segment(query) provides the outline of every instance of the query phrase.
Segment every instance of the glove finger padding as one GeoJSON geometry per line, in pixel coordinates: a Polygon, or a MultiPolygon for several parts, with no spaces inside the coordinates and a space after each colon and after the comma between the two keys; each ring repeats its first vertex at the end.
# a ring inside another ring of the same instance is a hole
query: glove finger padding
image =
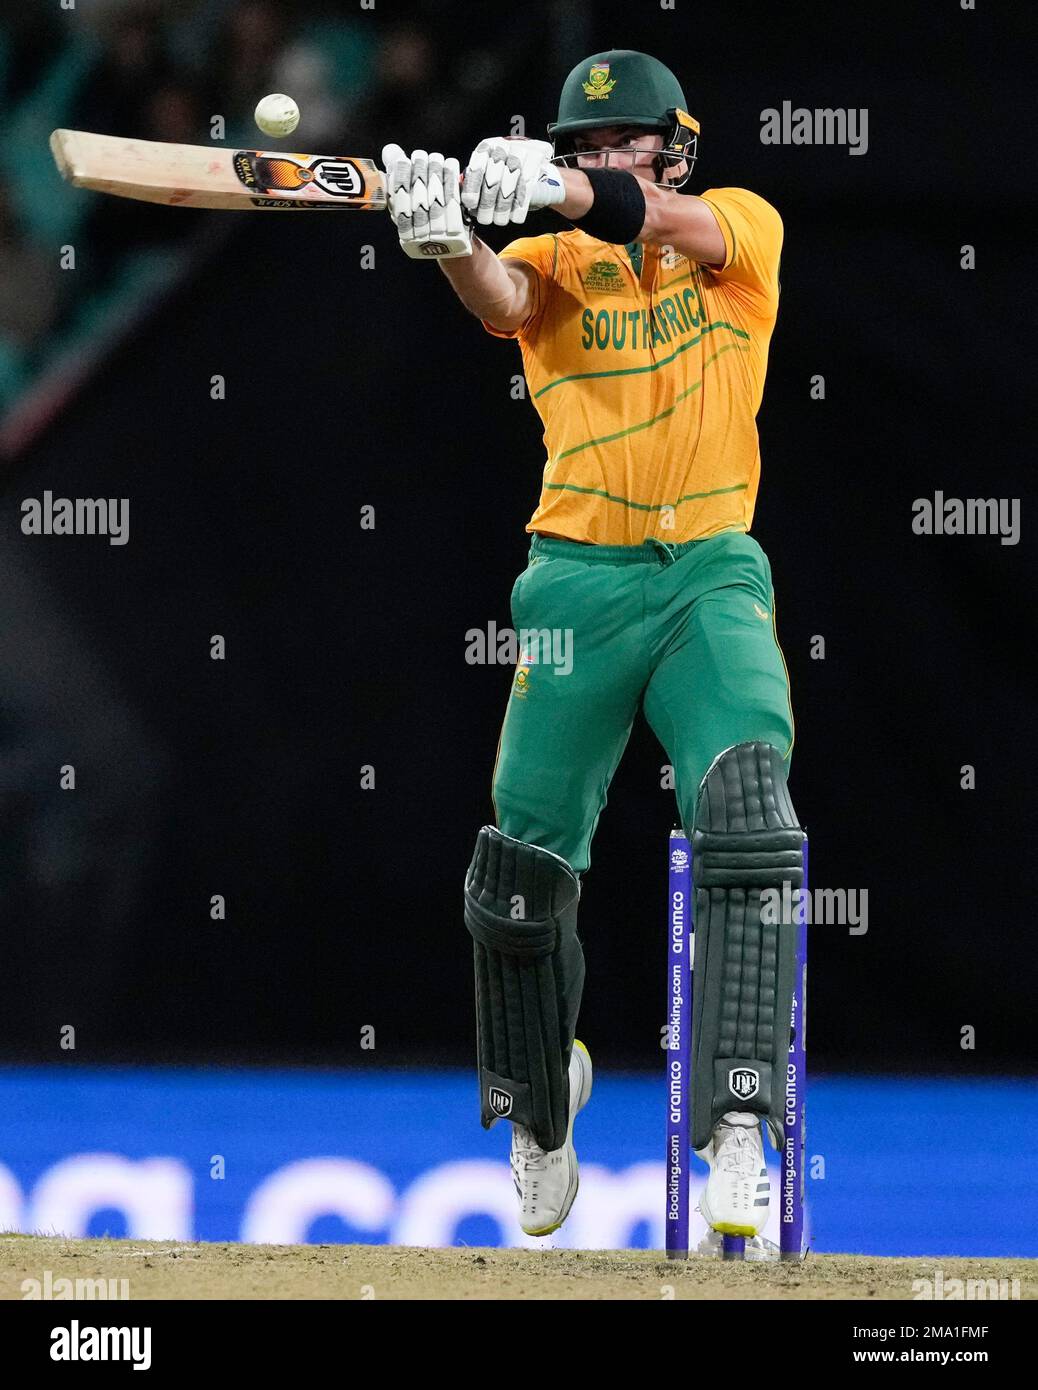
{"type": "Polygon", "coordinates": [[[382,159],[386,174],[387,193],[391,194],[402,187],[410,188],[410,162],[404,150],[397,144],[391,143],[384,146],[382,152],[382,159]]]}
{"type": "Polygon", "coordinates": [[[519,137],[497,137],[483,140],[475,147],[466,170],[461,202],[480,224],[505,225],[524,222],[531,206],[538,208],[564,202],[566,195],[565,186],[551,165],[552,147],[547,142],[519,137]]]}
{"type": "Polygon", "coordinates": [[[451,157],[444,161],[443,172],[443,183],[445,207],[445,232],[447,236],[459,235],[463,227],[460,193],[460,165],[456,158],[451,157]]]}
{"type": "Polygon", "coordinates": [[[499,155],[502,166],[502,171],[497,200],[495,205],[494,224],[501,226],[508,225],[512,218],[520,172],[520,162],[515,154],[509,154],[502,148],[499,155]]]}
{"type": "Polygon", "coordinates": [[[388,209],[402,243],[413,238],[413,210],[411,190],[412,178],[412,161],[400,146],[392,143],[383,147],[382,158],[385,169],[388,209]]]}
{"type": "Polygon", "coordinates": [[[439,153],[430,153],[428,163],[428,182],[429,232],[431,236],[443,236],[446,231],[446,216],[444,198],[443,155],[439,153]]]}
{"type": "Polygon", "coordinates": [[[487,162],[483,171],[482,184],[476,209],[476,219],[482,225],[489,225],[493,223],[497,206],[504,166],[503,162],[492,149],[488,154],[487,162]]]}
{"type": "Polygon", "coordinates": [[[397,231],[402,249],[413,259],[450,259],[470,256],[472,252],[472,232],[463,219],[459,197],[459,165],[456,159],[445,160],[442,154],[416,149],[409,157],[399,145],[390,143],[383,147],[388,209],[397,231]]]}
{"type": "Polygon", "coordinates": [[[415,239],[427,237],[429,230],[428,183],[428,153],[423,150],[415,150],[411,156],[412,164],[411,196],[415,239]]]}
{"type": "Polygon", "coordinates": [[[483,190],[483,178],[488,160],[487,151],[479,145],[471,157],[465,173],[465,180],[461,195],[462,206],[471,213],[475,213],[483,190]]]}

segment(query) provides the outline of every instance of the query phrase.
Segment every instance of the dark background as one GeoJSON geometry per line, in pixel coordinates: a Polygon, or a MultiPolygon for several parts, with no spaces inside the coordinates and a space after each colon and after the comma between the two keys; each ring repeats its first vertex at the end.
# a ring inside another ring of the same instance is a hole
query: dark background
{"type": "MultiPolygon", "coordinates": [[[[469,940],[461,921],[461,885],[477,828],[492,816],[489,785],[511,669],[465,664],[465,631],[509,622],[508,595],[523,558],[544,455],[534,408],[509,396],[519,351],[492,339],[458,306],[438,269],[403,258],[388,218],[253,217],[133,208],[140,236],[180,236],[211,223],[216,241],[193,274],[142,325],[29,449],[5,465],[0,513],[0,1055],[9,1060],[58,1060],[58,1028],[77,1025],[77,1060],[305,1061],[332,1064],[470,1063],[474,1051],[469,940]],[[48,489],[61,496],[130,498],[131,541],[21,536],[19,503],[48,489]],[[58,790],[58,766],[76,764],[77,791],[58,790]],[[376,1025],[377,1052],[357,1050],[362,1025],[376,1025]],[[210,634],[227,637],[228,660],[209,660],[210,634]],[[209,920],[213,893],[227,896],[228,920],[209,920]],[[227,377],[227,400],[209,399],[212,374],[227,377]],[[376,269],[358,268],[363,242],[376,246],[376,269]],[[376,508],[376,530],[359,529],[362,506],[376,508]]],[[[868,935],[819,926],[810,935],[810,1046],[814,1067],[996,1073],[1034,1065],[1033,583],[1030,310],[1033,306],[1033,86],[1023,83],[1027,22],[1009,6],[679,3],[672,14],[649,4],[527,5],[506,20],[485,4],[408,8],[438,45],[428,80],[442,132],[391,92],[342,130],[341,149],[378,156],[385,140],[442,146],[460,157],[522,112],[539,135],[567,70],[585,55],[614,45],[647,49],[675,68],[703,130],[694,187],[746,185],[776,203],[785,221],[781,308],[760,424],[764,470],[753,532],[770,556],[798,729],[790,787],[810,837],[814,885],[869,890],[868,935]],[[788,99],[795,105],[869,108],[869,152],[760,144],[760,111],[788,99]],[[1022,497],[1022,541],[913,535],[911,503],[938,490],[955,497],[1022,497]],[[453,108],[465,25],[504,57],[498,81],[453,108]],[[961,765],[976,766],[977,790],[960,790],[961,765]],[[959,269],[962,245],[976,246],[977,269],[959,269]],[[959,1048],[964,1025],[976,1027],[976,1050],[959,1048]],[[810,659],[813,636],[826,638],[825,661],[810,659]],[[820,373],[827,399],[808,395],[820,373]]],[[[663,1015],[665,845],[674,799],[659,789],[663,750],[638,726],[602,817],[581,907],[589,974],[580,1034],[606,1064],[656,1066],[663,1015]]],[[[406,7],[380,4],[367,19],[388,41],[406,7]]],[[[537,213],[530,232],[558,225],[537,213]]]]}

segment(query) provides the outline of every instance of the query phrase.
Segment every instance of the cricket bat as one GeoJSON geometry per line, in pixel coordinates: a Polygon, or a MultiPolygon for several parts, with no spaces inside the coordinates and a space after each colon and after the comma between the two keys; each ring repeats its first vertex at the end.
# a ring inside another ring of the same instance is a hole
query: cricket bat
{"type": "Polygon", "coordinates": [[[72,184],[100,192],[164,205],[227,210],[321,210],[376,211],[387,207],[383,173],[370,158],[297,154],[175,144],[115,137],[59,128],[50,137],[51,150],[60,173],[72,184]]]}

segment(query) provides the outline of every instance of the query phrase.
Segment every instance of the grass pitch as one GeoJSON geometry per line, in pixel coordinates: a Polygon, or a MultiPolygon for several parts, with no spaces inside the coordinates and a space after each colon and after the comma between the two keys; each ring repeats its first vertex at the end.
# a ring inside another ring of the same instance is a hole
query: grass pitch
{"type": "Polygon", "coordinates": [[[940,1269],[946,1297],[950,1280],[1018,1280],[1020,1299],[1038,1298],[1038,1261],[1021,1259],[903,1258],[809,1254],[801,1264],[729,1263],[694,1255],[686,1262],[669,1262],[659,1252],[498,1249],[343,1245],[289,1246],[161,1242],[126,1239],[78,1239],[10,1234],[0,1238],[0,1300],[26,1299],[23,1281],[30,1280],[76,1280],[128,1280],[129,1299],[568,1300],[914,1300],[913,1280],[933,1280],[940,1269]]]}

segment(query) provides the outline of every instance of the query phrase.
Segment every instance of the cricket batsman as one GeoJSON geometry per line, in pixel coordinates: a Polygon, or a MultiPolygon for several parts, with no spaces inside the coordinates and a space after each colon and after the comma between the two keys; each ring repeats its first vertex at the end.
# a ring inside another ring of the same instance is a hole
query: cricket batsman
{"type": "Polygon", "coordinates": [[[524,1232],[547,1236],[566,1220],[579,1186],[572,1128],[592,1089],[591,1057],[575,1035],[585,976],[577,909],[591,842],[638,710],[642,708],[673,766],[680,821],[692,839],[696,930],[696,1007],[692,1041],[691,1144],[711,1166],[699,1209],[714,1232],[753,1238],[764,1226],[770,1202],[761,1123],[777,1150],[781,1143],[796,928],[769,922],[759,906],[764,890],[802,887],[802,831],[786,788],[794,731],[786,667],[776,637],[774,595],[769,560],[750,532],[761,469],[756,425],[779,298],[781,216],[762,196],[736,187],[689,191],[700,133],[675,74],[651,55],[615,49],[581,61],[564,83],[551,141],[492,137],[479,142],[465,169],[439,154],[387,145],[383,152],[392,215],[407,254],[437,260],[460,300],[496,338],[518,339],[530,395],[543,423],[547,458],[530,532],[529,562],[511,591],[512,620],[523,644],[504,719],[493,782],[495,824],[481,828],[465,884],[465,921],[473,942],[482,1124],[512,1121],[511,1162],[524,1232]],[[551,208],[562,221],[546,234],[518,238],[496,255],[471,226],[523,224],[530,208],[551,208]],[[558,632],[571,637],[572,660],[556,661],[558,632]]]}

